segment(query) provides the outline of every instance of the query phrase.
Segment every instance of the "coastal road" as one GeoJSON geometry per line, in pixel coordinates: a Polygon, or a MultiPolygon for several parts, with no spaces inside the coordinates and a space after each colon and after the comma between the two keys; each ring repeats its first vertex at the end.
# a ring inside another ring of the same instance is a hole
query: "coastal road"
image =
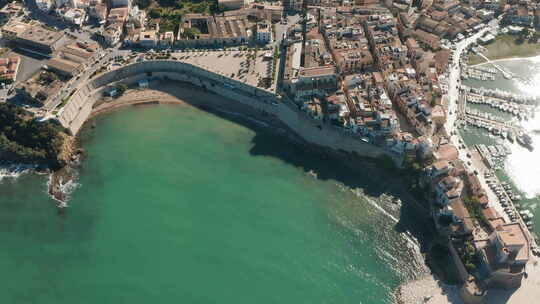
{"type": "Polygon", "coordinates": [[[51,111],[52,111],[61,103],[63,98],[67,97],[73,90],[77,89],[81,84],[86,82],[93,73],[104,65],[108,65],[110,59],[120,55],[121,56],[130,51],[121,51],[115,48],[113,49],[101,50],[106,54],[100,58],[98,57],[94,63],[87,69],[82,73],[73,77],[65,84],[63,89],[59,92],[57,96],[53,101],[46,105],[45,109],[47,112],[44,116],[49,116],[51,111]]]}
{"type": "Polygon", "coordinates": [[[448,99],[449,103],[448,108],[448,114],[446,123],[445,127],[449,132],[454,131],[454,125],[457,118],[457,103],[459,96],[459,91],[461,68],[459,63],[461,55],[465,52],[467,48],[485,33],[490,29],[490,25],[470,37],[467,38],[458,43],[452,57],[452,64],[450,68],[449,74],[448,87],[448,99]]]}

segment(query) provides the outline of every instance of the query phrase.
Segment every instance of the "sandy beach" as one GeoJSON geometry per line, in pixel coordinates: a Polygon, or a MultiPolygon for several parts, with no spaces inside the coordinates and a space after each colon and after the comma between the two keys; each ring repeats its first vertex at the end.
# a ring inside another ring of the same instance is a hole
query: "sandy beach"
{"type": "Polygon", "coordinates": [[[190,84],[176,81],[159,81],[151,83],[147,89],[132,89],[127,91],[120,97],[113,99],[104,99],[96,102],[88,121],[95,116],[116,110],[126,106],[142,105],[147,104],[176,104],[186,106],[191,106],[208,109],[212,109],[214,113],[231,114],[239,114],[247,120],[252,121],[263,121],[270,122],[280,128],[286,128],[280,121],[260,111],[230,99],[205,90],[190,84]]]}
{"type": "Polygon", "coordinates": [[[94,117],[98,115],[113,111],[126,106],[156,102],[164,104],[171,104],[188,105],[184,100],[188,99],[191,103],[196,102],[200,95],[205,93],[195,87],[192,87],[188,85],[182,85],[182,89],[178,89],[174,88],[179,84],[159,84],[160,90],[156,90],[155,87],[143,90],[135,89],[126,91],[122,96],[115,99],[105,100],[98,101],[91,114],[90,118],[94,117]],[[164,90],[161,88],[167,88],[170,90],[164,90]],[[171,93],[177,93],[174,95],[171,93]]]}

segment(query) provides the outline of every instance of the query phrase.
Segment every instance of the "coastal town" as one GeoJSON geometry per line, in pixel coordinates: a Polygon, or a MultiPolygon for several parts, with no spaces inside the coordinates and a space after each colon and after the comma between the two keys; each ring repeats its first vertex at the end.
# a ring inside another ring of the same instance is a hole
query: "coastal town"
{"type": "MultiPolygon", "coordinates": [[[[484,55],[486,47],[502,35],[513,35],[519,39],[535,40],[540,29],[540,4],[531,1],[453,0],[293,0],[271,1],[227,0],[188,2],[120,0],[29,0],[6,2],[1,10],[0,105],[9,104],[32,114],[39,123],[53,122],[66,128],[66,136],[75,136],[97,103],[110,102],[132,89],[143,90],[161,79],[186,81],[234,100],[243,100],[265,113],[269,113],[284,121],[294,116],[295,122],[285,122],[293,132],[311,142],[364,156],[365,151],[389,160],[398,167],[418,172],[421,194],[438,236],[438,243],[446,250],[453,280],[459,285],[459,295],[465,303],[481,303],[490,289],[517,290],[525,280],[535,279],[528,272],[540,254],[531,211],[520,207],[520,197],[494,173],[507,152],[504,146],[465,145],[459,131],[467,126],[482,129],[514,144],[533,149],[531,138],[523,128],[467,106],[471,104],[490,106],[520,120],[530,119],[538,100],[498,90],[478,89],[461,84],[468,79],[491,81],[499,72],[506,78],[518,77],[484,55]],[[490,64],[469,67],[468,59],[475,56],[490,64]]],[[[19,152],[9,150],[9,154],[15,161],[19,152]]],[[[16,140],[5,136],[7,142],[16,140]]]]}

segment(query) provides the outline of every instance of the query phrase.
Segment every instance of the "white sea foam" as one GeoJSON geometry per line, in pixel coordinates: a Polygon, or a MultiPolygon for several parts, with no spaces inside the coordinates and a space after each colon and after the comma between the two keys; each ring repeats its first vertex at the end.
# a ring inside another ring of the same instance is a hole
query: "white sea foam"
{"type": "Polygon", "coordinates": [[[389,218],[396,223],[400,222],[399,221],[398,219],[388,212],[368,196],[364,194],[362,190],[358,188],[351,189],[351,190],[357,197],[361,197],[367,201],[367,202],[389,218]]]}
{"type": "Polygon", "coordinates": [[[27,173],[36,168],[32,165],[22,164],[7,164],[9,165],[4,165],[0,166],[0,182],[5,178],[16,178],[22,175],[23,174],[27,173]]]}
{"type": "MultiPolygon", "coordinates": [[[[356,195],[354,196],[360,197],[366,201],[371,205],[377,210],[395,223],[397,224],[400,220],[391,214],[382,207],[374,200],[364,193],[362,189],[358,188],[352,189],[349,188],[350,191],[356,195]]],[[[410,248],[415,250],[419,255],[419,248],[420,246],[417,240],[408,232],[404,232],[399,235],[406,239],[410,248]]]]}
{"type": "MultiPolygon", "coordinates": [[[[77,183],[74,178],[65,182],[61,179],[59,182],[59,191],[63,193],[64,197],[64,200],[60,200],[56,198],[52,195],[50,195],[51,198],[58,202],[58,207],[63,208],[69,207],[68,206],[68,202],[72,193],[78,188],[81,187],[81,184],[77,183]]],[[[50,174],[47,183],[47,193],[49,193],[48,188],[49,190],[51,185],[52,179],[52,174],[50,174]]]]}

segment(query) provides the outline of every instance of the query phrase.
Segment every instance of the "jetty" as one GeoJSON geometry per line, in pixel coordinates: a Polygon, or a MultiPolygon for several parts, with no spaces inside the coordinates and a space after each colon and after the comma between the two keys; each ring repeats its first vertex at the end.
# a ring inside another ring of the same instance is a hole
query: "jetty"
{"type": "Polygon", "coordinates": [[[486,80],[493,81],[495,80],[495,76],[496,76],[498,72],[496,69],[476,67],[469,67],[467,68],[462,70],[461,75],[461,79],[466,80],[470,78],[472,79],[486,81],[486,80]]]}
{"type": "Polygon", "coordinates": [[[511,72],[506,70],[506,69],[499,65],[493,62],[488,58],[481,52],[478,51],[474,49],[472,50],[479,56],[486,60],[486,64],[489,64],[493,66],[493,67],[501,72],[504,78],[509,79],[511,79],[515,77],[515,75],[511,72]]]}
{"type": "Polygon", "coordinates": [[[469,87],[462,84],[461,88],[464,92],[489,97],[501,99],[506,101],[521,104],[537,105],[540,100],[539,97],[524,95],[517,94],[499,89],[477,88],[469,87]]]}
{"type": "Polygon", "coordinates": [[[534,106],[518,103],[498,97],[495,97],[469,92],[465,95],[468,103],[486,105],[497,110],[508,113],[517,118],[521,120],[525,119],[526,120],[533,117],[534,113],[534,106]]]}

